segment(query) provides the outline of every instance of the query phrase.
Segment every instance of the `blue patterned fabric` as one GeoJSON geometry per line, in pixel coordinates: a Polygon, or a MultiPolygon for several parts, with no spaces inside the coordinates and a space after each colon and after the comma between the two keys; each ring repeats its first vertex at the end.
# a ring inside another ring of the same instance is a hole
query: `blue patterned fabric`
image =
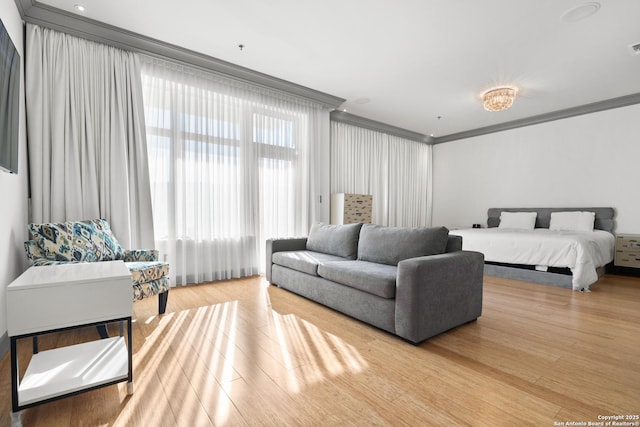
{"type": "Polygon", "coordinates": [[[169,281],[168,277],[164,277],[161,279],[154,280],[140,284],[133,284],[133,301],[137,301],[169,290],[169,281]]]}
{"type": "Polygon", "coordinates": [[[125,262],[146,261],[158,261],[158,251],[154,249],[139,249],[137,250],[125,250],[123,259],[125,262]]]}
{"type": "Polygon", "coordinates": [[[125,250],[114,236],[107,221],[103,219],[72,221],[61,223],[29,224],[28,228],[31,239],[24,244],[28,260],[32,266],[43,266],[82,262],[93,262],[117,260],[123,260],[131,272],[133,289],[133,302],[169,290],[170,284],[168,263],[158,261],[158,250],[148,249],[125,250]]]}
{"type": "Polygon", "coordinates": [[[125,251],[112,233],[108,222],[103,219],[94,219],[96,220],[71,221],[60,223],[28,224],[31,239],[36,241],[47,259],[57,261],[84,261],[91,262],[123,259],[125,251]]]}
{"type": "Polygon", "coordinates": [[[131,273],[133,282],[135,284],[140,284],[151,281],[160,279],[163,277],[168,276],[168,264],[163,262],[126,262],[125,264],[131,273]]]}

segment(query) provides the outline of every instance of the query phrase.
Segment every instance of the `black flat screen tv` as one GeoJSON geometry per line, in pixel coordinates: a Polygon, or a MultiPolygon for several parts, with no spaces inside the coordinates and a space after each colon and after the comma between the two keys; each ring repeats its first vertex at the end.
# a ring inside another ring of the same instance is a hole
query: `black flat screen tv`
{"type": "Polygon", "coordinates": [[[0,169],[12,173],[18,173],[19,127],[19,102],[20,80],[20,57],[2,21],[0,19],[0,169]]]}

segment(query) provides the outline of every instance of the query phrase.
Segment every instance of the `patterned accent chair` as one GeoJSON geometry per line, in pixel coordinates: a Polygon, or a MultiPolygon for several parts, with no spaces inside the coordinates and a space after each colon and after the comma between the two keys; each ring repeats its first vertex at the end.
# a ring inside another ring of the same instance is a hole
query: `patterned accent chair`
{"type": "Polygon", "coordinates": [[[166,309],[169,290],[169,263],[158,261],[158,250],[127,250],[123,248],[113,234],[107,221],[103,219],[94,220],[72,221],[61,223],[29,224],[28,228],[31,239],[24,243],[27,256],[32,266],[42,266],[69,263],[123,260],[131,273],[133,289],[132,296],[134,302],[154,295],[159,295],[159,314],[163,314],[166,309]]]}

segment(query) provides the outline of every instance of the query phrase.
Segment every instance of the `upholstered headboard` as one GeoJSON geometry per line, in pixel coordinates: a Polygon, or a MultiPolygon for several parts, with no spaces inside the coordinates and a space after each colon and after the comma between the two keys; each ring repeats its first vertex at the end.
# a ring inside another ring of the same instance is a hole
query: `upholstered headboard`
{"type": "Polygon", "coordinates": [[[537,212],[535,228],[548,228],[550,223],[550,217],[552,212],[581,211],[595,212],[595,218],[594,229],[604,230],[613,233],[615,212],[614,208],[608,207],[586,208],[580,208],[492,208],[488,209],[488,219],[487,224],[489,228],[499,226],[501,212],[537,212]]]}

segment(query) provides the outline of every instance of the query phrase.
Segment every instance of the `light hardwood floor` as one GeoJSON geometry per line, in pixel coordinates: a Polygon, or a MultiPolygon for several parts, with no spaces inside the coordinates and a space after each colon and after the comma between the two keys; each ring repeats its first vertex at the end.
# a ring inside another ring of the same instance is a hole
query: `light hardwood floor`
{"type": "MultiPolygon", "coordinates": [[[[134,303],[134,395],[127,397],[124,383],[24,410],[24,426],[96,426],[323,425],[553,426],[568,422],[597,422],[600,416],[640,414],[640,279],[611,275],[603,277],[588,293],[485,276],[483,316],[476,321],[414,346],[393,336],[269,284],[259,277],[171,289],[166,315],[155,316],[156,298],[134,303]]],[[[0,364],[0,426],[10,426],[10,377],[8,354],[0,364]]],[[[96,338],[95,328],[88,328],[42,337],[41,350],[96,338]]],[[[23,367],[31,354],[27,339],[18,348],[23,367]]]]}

